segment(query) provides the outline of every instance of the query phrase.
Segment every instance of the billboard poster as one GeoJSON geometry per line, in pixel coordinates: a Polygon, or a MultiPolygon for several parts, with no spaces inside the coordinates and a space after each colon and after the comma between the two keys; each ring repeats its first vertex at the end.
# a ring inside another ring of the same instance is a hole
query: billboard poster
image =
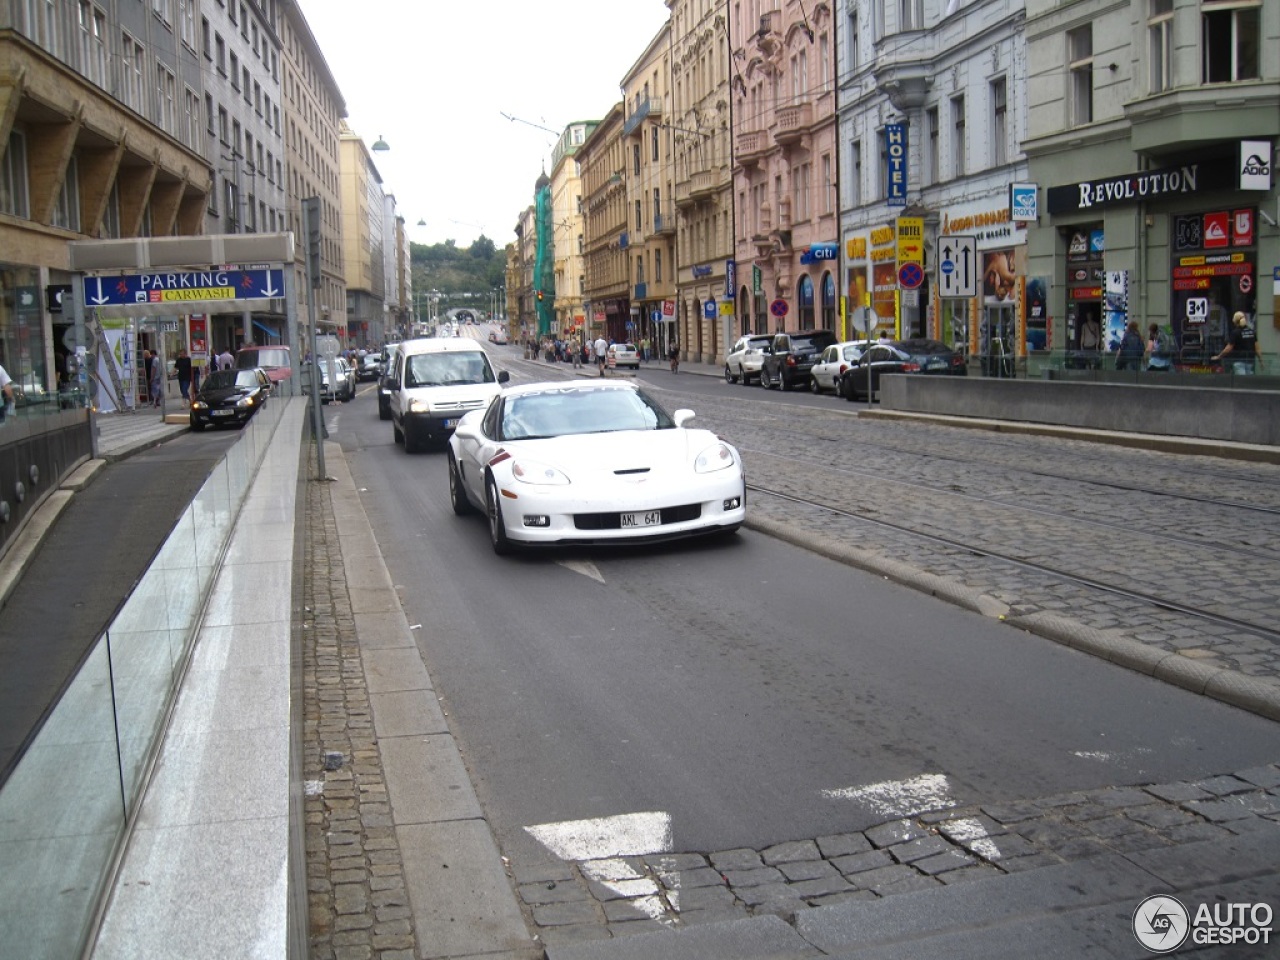
{"type": "Polygon", "coordinates": [[[1105,340],[1106,350],[1112,352],[1118,350],[1127,322],[1128,270],[1106,271],[1104,298],[1105,322],[1105,340]]]}
{"type": "Polygon", "coordinates": [[[1018,278],[1016,264],[1015,251],[1011,248],[1002,250],[988,251],[983,254],[983,298],[986,305],[995,305],[1012,302],[1015,295],[1018,278]]]}

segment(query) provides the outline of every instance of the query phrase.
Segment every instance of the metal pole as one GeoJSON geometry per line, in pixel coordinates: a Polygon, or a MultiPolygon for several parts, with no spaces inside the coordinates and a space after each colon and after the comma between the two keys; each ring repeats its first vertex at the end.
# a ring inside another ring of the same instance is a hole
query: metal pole
{"type": "MultiPolygon", "coordinates": [[[[308,314],[310,325],[309,347],[311,358],[311,402],[313,414],[313,431],[317,446],[318,480],[328,480],[323,449],[325,431],[321,407],[319,383],[320,379],[317,334],[316,305],[316,283],[318,278],[311,276],[311,258],[307,256],[308,292],[308,314]]],[[[319,229],[319,224],[312,224],[313,204],[303,201],[304,235],[311,238],[313,229],[319,229]]]]}

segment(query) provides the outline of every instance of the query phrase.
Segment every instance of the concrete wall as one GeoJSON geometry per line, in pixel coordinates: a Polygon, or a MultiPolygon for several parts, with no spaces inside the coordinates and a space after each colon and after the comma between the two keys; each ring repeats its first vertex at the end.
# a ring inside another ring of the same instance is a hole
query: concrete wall
{"type": "Polygon", "coordinates": [[[886,376],[880,390],[882,410],[1042,423],[1087,428],[1280,446],[1280,390],[1217,389],[1205,387],[917,376],[886,376]]]}

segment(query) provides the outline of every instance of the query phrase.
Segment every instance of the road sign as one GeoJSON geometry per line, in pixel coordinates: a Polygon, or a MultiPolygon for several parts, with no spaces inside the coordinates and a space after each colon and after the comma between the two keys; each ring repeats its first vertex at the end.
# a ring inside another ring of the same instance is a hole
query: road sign
{"type": "Polygon", "coordinates": [[[770,303],[769,310],[771,315],[776,318],[784,318],[788,312],[788,303],[783,299],[775,299],[770,303]]]}
{"type": "Polygon", "coordinates": [[[899,286],[905,290],[914,290],[919,288],[923,281],[924,273],[920,264],[911,262],[902,264],[898,272],[899,286]]]}
{"type": "Polygon", "coordinates": [[[897,261],[899,266],[910,262],[923,263],[924,251],[923,218],[911,217],[898,217],[896,228],[897,261]]]}
{"type": "Polygon", "coordinates": [[[976,238],[967,236],[949,236],[938,239],[941,255],[939,266],[939,293],[942,298],[966,298],[978,296],[979,269],[976,238]]]}
{"type": "Polygon", "coordinates": [[[710,320],[715,319],[718,313],[716,301],[711,299],[703,303],[703,314],[704,318],[710,320]]]}
{"type": "Polygon", "coordinates": [[[89,306],[124,306],[138,304],[182,303],[279,298],[284,296],[283,269],[234,269],[83,277],[84,302],[89,306]]]}

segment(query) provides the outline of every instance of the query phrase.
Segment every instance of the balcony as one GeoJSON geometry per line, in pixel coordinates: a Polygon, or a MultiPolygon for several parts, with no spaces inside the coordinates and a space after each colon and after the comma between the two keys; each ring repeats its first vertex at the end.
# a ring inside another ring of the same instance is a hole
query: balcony
{"type": "Polygon", "coordinates": [[[813,122],[813,102],[806,101],[779,107],[776,112],[776,125],[773,139],[779,144],[791,144],[799,141],[808,134],[813,122]]]}
{"type": "Polygon", "coordinates": [[[723,185],[716,171],[699,171],[692,175],[689,192],[691,198],[697,200],[707,199],[719,192],[723,185]]]}
{"type": "Polygon", "coordinates": [[[662,117],[662,100],[655,98],[650,98],[637,105],[636,109],[626,120],[623,127],[623,136],[627,137],[639,133],[640,125],[651,116],[656,119],[662,117]]]}
{"type": "Polygon", "coordinates": [[[763,131],[740,132],[736,137],[735,150],[735,159],[744,166],[754,166],[771,150],[771,144],[767,132],[763,131]]]}
{"type": "Polygon", "coordinates": [[[664,209],[663,212],[655,214],[654,222],[653,235],[659,235],[674,234],[676,230],[676,217],[672,211],[664,209]]]}

